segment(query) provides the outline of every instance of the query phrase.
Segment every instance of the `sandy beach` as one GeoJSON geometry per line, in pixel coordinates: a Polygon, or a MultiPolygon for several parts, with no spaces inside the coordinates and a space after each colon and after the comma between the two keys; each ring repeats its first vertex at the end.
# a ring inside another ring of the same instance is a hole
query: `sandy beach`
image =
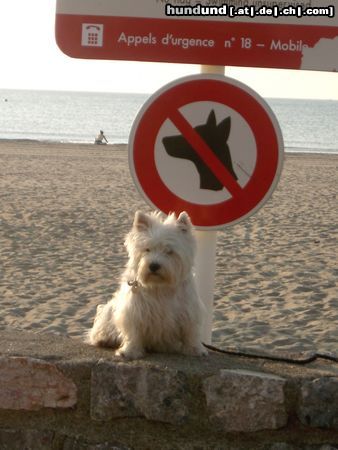
{"type": "MultiPolygon", "coordinates": [[[[107,302],[117,286],[119,276],[127,260],[123,244],[124,236],[130,228],[135,209],[150,211],[136,190],[129,174],[126,145],[103,146],[68,144],[49,144],[19,141],[0,141],[0,329],[11,328],[41,332],[51,332],[78,338],[91,326],[97,304],[107,302]]],[[[213,344],[222,347],[240,347],[244,349],[261,349],[272,352],[314,350],[338,353],[338,267],[337,262],[338,234],[337,215],[338,155],[287,154],[280,182],[273,196],[262,209],[245,221],[218,233],[213,344]]]]}

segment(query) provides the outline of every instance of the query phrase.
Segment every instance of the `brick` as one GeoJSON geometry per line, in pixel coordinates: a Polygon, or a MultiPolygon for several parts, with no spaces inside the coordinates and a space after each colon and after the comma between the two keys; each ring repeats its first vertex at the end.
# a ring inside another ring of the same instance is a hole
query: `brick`
{"type": "Polygon", "coordinates": [[[302,423],[309,426],[338,429],[338,378],[334,377],[324,377],[311,380],[303,380],[300,391],[300,399],[298,409],[298,416],[302,423]]]}
{"type": "Polygon", "coordinates": [[[140,367],[124,363],[100,363],[92,370],[91,395],[91,416],[96,420],[109,420],[113,418],[128,417],[144,417],[150,420],[176,424],[181,423],[187,419],[189,410],[190,395],[186,377],[183,373],[173,370],[150,367],[140,367]]]}
{"type": "Polygon", "coordinates": [[[0,429],[0,450],[42,450],[51,449],[53,444],[54,437],[54,433],[52,431],[38,430],[26,429],[28,430],[8,429],[0,429]]]}
{"type": "Polygon", "coordinates": [[[63,443],[62,450],[131,450],[130,448],[118,443],[114,442],[107,442],[92,444],[82,439],[67,437],[63,443]]]}
{"type": "Polygon", "coordinates": [[[0,357],[0,409],[17,410],[38,410],[42,408],[68,408],[75,405],[77,401],[77,389],[73,381],[63,375],[63,374],[55,365],[36,359],[24,357],[0,357]]]}
{"type": "Polygon", "coordinates": [[[263,373],[241,370],[221,370],[219,374],[209,377],[204,381],[203,385],[210,422],[225,431],[235,431],[250,432],[267,429],[277,429],[286,425],[287,417],[285,406],[284,391],[285,380],[280,377],[263,373]]]}

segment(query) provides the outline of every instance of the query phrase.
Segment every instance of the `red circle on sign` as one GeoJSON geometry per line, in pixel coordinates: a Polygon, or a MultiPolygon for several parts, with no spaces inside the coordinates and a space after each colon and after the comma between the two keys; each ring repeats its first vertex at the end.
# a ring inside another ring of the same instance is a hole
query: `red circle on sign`
{"type": "Polygon", "coordinates": [[[277,121],[270,108],[262,98],[248,87],[237,81],[229,78],[217,75],[197,75],[182,78],[165,86],[148,99],[136,118],[131,131],[129,142],[129,162],[131,173],[140,192],[149,203],[165,213],[186,211],[190,216],[194,225],[199,228],[217,228],[235,223],[251,214],[261,207],[270,196],[276,185],[281,171],[282,161],[282,137],[277,121]],[[180,108],[186,105],[198,101],[204,101],[220,103],[231,108],[241,115],[251,128],[256,141],[257,155],[255,168],[247,184],[242,188],[238,186],[233,187],[232,198],[219,203],[204,205],[189,202],[181,198],[170,190],[165,184],[159,174],[155,161],[155,144],[158,133],[165,120],[177,117],[180,108]]]}

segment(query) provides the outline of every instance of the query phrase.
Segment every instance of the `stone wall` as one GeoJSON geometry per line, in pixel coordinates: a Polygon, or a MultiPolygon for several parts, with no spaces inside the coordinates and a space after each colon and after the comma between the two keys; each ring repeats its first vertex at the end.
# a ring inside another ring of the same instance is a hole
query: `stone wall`
{"type": "Polygon", "coordinates": [[[111,351],[89,347],[78,341],[50,335],[21,332],[1,332],[0,337],[0,449],[17,450],[63,449],[117,450],[134,449],[188,450],[207,449],[214,450],[269,449],[274,450],[315,449],[328,450],[338,448],[338,364],[318,360],[305,366],[225,355],[213,352],[203,358],[190,358],[170,355],[150,355],[141,361],[126,362],[113,357],[111,351]]]}

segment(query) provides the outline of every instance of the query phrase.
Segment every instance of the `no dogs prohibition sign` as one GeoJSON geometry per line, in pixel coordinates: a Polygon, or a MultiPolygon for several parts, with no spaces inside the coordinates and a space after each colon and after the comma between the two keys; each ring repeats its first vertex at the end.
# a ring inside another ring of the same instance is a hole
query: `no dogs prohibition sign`
{"type": "Polygon", "coordinates": [[[197,75],[182,78],[168,84],[153,94],[143,106],[135,119],[129,138],[129,163],[132,176],[139,191],[150,205],[159,209],[165,213],[187,211],[196,227],[203,229],[215,229],[238,222],[257,211],[270,197],[278,181],[282,166],[283,154],[283,144],[282,135],[277,121],[269,106],[259,95],[238,81],[219,75],[197,75]]]}

